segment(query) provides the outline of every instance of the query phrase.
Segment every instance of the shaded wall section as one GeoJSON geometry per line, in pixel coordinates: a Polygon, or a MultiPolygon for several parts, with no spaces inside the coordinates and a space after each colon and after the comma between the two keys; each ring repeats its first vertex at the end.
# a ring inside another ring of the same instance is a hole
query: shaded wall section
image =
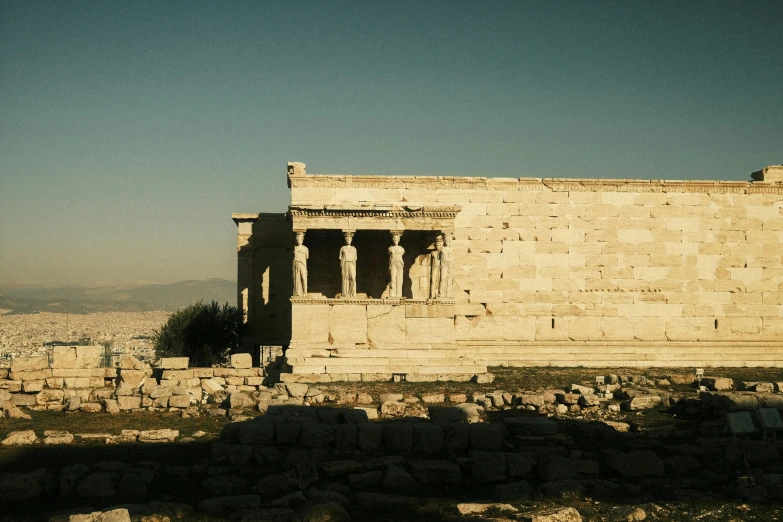
{"type": "Polygon", "coordinates": [[[273,346],[287,345],[291,336],[291,306],[289,297],[292,293],[292,262],[294,239],[290,224],[284,213],[262,213],[260,214],[235,214],[234,219],[238,226],[238,306],[245,311],[246,319],[250,326],[250,337],[246,342],[250,345],[273,346]]]}

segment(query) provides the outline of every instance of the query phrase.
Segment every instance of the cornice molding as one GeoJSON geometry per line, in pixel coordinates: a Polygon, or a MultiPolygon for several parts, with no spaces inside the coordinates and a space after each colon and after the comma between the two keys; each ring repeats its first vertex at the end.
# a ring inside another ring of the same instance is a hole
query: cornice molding
{"type": "Polygon", "coordinates": [[[320,207],[309,205],[289,206],[289,212],[292,217],[320,217],[333,218],[354,217],[358,218],[375,217],[402,218],[441,218],[454,219],[461,209],[459,205],[453,206],[410,206],[406,207],[390,206],[344,208],[324,206],[320,207]]]}
{"type": "Polygon", "coordinates": [[[362,298],[320,298],[298,297],[290,297],[291,304],[310,305],[427,305],[431,306],[438,305],[456,305],[455,299],[433,299],[421,300],[392,298],[388,299],[362,298]]]}
{"type": "Polygon", "coordinates": [[[497,178],[473,177],[407,176],[343,175],[305,175],[303,176],[289,176],[289,182],[292,189],[310,188],[336,188],[340,189],[363,188],[408,189],[501,190],[525,190],[529,191],[546,190],[556,191],[619,192],[677,192],[762,194],[766,193],[783,194],[783,182],[758,182],[706,180],[661,180],[615,179],[539,178],[497,178]]]}

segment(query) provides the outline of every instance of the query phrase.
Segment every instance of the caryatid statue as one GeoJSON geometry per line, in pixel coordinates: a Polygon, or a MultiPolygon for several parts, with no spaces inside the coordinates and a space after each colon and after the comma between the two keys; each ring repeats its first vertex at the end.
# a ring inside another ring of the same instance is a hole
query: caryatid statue
{"type": "Polygon", "coordinates": [[[445,298],[450,298],[453,275],[454,255],[453,248],[450,246],[451,240],[450,234],[446,233],[443,240],[443,246],[440,253],[440,269],[439,292],[438,297],[445,298]]]}
{"type": "Polygon", "coordinates": [[[340,249],[339,257],[341,266],[342,276],[342,297],[355,297],[356,293],[356,271],[357,253],[356,248],[351,245],[354,232],[343,232],[346,245],[340,249]]]}
{"type": "Polygon", "coordinates": [[[441,268],[441,253],[443,246],[443,239],[441,235],[438,235],[435,242],[435,250],[430,255],[430,266],[431,270],[430,289],[430,298],[435,299],[439,297],[441,268]]]}
{"type": "Polygon", "coordinates": [[[402,297],[402,289],[404,269],[404,265],[403,256],[405,252],[404,248],[399,245],[402,233],[392,231],[392,239],[393,245],[388,248],[389,260],[390,282],[390,297],[402,297]]]}
{"type": "Polygon", "coordinates": [[[293,296],[307,296],[307,279],[308,275],[307,268],[307,261],[309,257],[309,249],[303,245],[304,236],[304,232],[295,232],[296,245],[294,248],[294,257],[292,269],[293,279],[293,296]]]}

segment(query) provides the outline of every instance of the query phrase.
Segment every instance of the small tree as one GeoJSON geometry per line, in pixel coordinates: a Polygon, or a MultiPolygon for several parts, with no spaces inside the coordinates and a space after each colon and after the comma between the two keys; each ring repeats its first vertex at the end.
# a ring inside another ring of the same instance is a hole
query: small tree
{"type": "Polygon", "coordinates": [[[242,311],[226,303],[222,307],[214,300],[208,306],[199,300],[198,302],[174,313],[162,327],[154,332],[154,344],[157,357],[189,357],[191,366],[206,367],[225,362],[231,353],[237,353],[241,346],[241,340],[245,332],[245,325],[242,311]]]}

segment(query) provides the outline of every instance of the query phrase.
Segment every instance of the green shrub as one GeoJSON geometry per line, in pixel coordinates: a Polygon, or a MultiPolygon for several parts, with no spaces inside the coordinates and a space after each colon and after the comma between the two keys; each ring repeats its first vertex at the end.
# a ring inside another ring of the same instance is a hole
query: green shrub
{"type": "Polygon", "coordinates": [[[189,357],[191,367],[206,367],[225,362],[230,354],[240,351],[242,338],[245,333],[245,325],[242,311],[226,303],[221,307],[215,300],[208,305],[200,301],[174,313],[162,327],[154,332],[154,342],[157,357],[189,357]]]}

